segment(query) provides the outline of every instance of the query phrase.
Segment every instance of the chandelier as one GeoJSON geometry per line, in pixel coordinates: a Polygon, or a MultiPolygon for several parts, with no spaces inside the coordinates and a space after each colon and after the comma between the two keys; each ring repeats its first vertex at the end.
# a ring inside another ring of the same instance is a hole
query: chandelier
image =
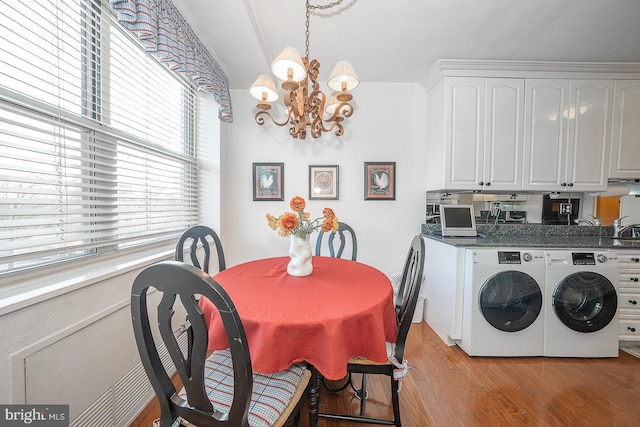
{"type": "Polygon", "coordinates": [[[286,47],[273,62],[271,68],[272,73],[281,81],[286,118],[281,123],[270,114],[271,103],[278,100],[279,96],[273,79],[267,75],[262,75],[251,85],[250,92],[258,101],[255,120],[258,125],[264,125],[266,115],[277,126],[289,125],[289,132],[293,138],[306,139],[308,129],[313,138],[319,138],[323,132],[334,132],[336,136],[344,135],[343,120],[353,114],[353,106],[349,103],[353,98],[349,91],[359,86],[359,80],[350,63],[346,61],[339,61],[334,68],[327,82],[328,87],[334,91],[328,99],[320,89],[318,82],[320,63],[315,59],[309,61],[309,19],[311,9],[328,9],[342,3],[342,0],[326,5],[310,5],[308,0],[306,0],[306,44],[305,57],[301,57],[296,49],[291,47],[286,47]]]}

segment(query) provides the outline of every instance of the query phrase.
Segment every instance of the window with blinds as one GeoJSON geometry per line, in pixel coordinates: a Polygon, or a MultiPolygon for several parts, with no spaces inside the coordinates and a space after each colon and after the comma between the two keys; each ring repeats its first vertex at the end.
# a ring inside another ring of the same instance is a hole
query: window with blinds
{"type": "Polygon", "coordinates": [[[116,251],[120,249],[172,239],[198,220],[196,137],[198,94],[188,80],[178,75],[144,52],[137,42],[113,20],[108,4],[95,0],[15,0],[0,2],[0,274],[53,262],[116,251]]]}

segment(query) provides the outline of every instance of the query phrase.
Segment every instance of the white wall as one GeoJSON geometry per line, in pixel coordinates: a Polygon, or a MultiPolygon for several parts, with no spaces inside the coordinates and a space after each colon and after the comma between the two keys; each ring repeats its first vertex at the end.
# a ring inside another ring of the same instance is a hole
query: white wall
{"type": "MultiPolygon", "coordinates": [[[[313,217],[320,216],[324,206],[332,207],[339,219],[353,226],[358,238],[358,261],[371,265],[386,273],[400,270],[412,237],[420,232],[420,224],[424,222],[426,175],[424,169],[426,151],[426,96],[421,84],[367,84],[360,85],[354,92],[355,110],[353,116],[345,121],[345,134],[340,138],[327,134],[316,140],[308,136],[306,140],[296,140],[289,136],[288,127],[280,127],[268,122],[262,127],[254,122],[255,101],[247,91],[233,91],[234,123],[229,126],[228,156],[226,160],[228,201],[225,214],[227,218],[223,241],[228,266],[260,258],[287,255],[289,240],[279,236],[267,226],[265,215],[270,213],[276,216],[289,209],[289,200],[297,194],[308,200],[308,165],[339,165],[339,200],[310,201],[307,206],[313,217]],[[364,201],[364,161],[396,161],[396,201],[364,201]],[[252,162],[284,162],[284,201],[252,201],[252,162]]],[[[317,233],[312,238],[313,245],[317,233]]]]}

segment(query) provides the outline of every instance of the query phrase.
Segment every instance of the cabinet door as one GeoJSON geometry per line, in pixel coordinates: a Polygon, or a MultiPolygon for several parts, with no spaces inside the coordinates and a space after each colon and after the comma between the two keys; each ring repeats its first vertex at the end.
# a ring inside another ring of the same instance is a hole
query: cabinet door
{"type": "Polygon", "coordinates": [[[494,78],[487,78],[486,82],[485,99],[486,97],[485,118],[484,155],[482,180],[485,190],[522,190],[522,160],[524,105],[524,79],[494,78]]]}
{"type": "Polygon", "coordinates": [[[571,80],[570,85],[571,98],[569,108],[563,111],[563,117],[568,121],[568,133],[567,156],[565,166],[566,173],[561,186],[572,191],[602,191],[606,189],[608,176],[611,111],[613,84],[612,80],[571,80]]]}
{"type": "Polygon", "coordinates": [[[566,121],[563,116],[563,111],[568,107],[569,81],[564,79],[527,79],[525,83],[525,122],[524,145],[523,189],[528,190],[553,191],[562,191],[565,173],[566,143],[566,121]]]}
{"type": "Polygon", "coordinates": [[[445,188],[462,190],[466,189],[475,190],[481,188],[482,173],[481,169],[483,157],[482,148],[484,105],[484,78],[447,78],[446,85],[446,106],[447,110],[445,122],[446,137],[445,172],[445,188]]]}
{"type": "Polygon", "coordinates": [[[611,145],[610,178],[630,178],[635,179],[640,178],[640,80],[620,80],[615,82],[614,90],[613,124],[611,145]]]}

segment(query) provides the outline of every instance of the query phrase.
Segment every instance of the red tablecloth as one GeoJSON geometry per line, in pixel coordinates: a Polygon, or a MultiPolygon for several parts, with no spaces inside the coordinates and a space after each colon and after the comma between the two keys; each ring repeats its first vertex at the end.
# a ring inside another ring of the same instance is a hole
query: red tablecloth
{"type": "MultiPolygon", "coordinates": [[[[229,268],[214,277],[225,289],[232,299],[242,320],[247,337],[254,371],[266,373],[282,370],[294,362],[305,361],[313,364],[325,378],[335,380],[345,377],[347,360],[354,356],[365,356],[375,362],[387,362],[385,341],[395,342],[396,326],[392,287],[388,278],[381,272],[369,266],[354,261],[327,257],[313,257],[314,272],[308,277],[294,277],[287,274],[286,269],[290,257],[280,257],[253,261],[229,268]]],[[[220,320],[216,322],[217,312],[209,301],[202,297],[200,304],[209,324],[209,350],[228,348],[220,320]]]]}

